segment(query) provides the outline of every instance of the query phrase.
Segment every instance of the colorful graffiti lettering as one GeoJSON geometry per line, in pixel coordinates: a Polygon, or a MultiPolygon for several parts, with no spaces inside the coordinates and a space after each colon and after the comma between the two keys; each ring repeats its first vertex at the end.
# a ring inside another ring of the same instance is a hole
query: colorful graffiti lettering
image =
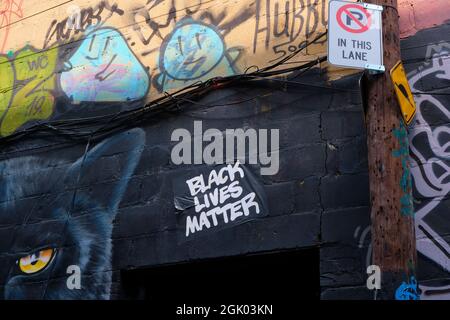
{"type": "MultiPolygon", "coordinates": [[[[415,122],[410,129],[409,139],[410,143],[410,154],[411,172],[414,179],[415,190],[420,201],[417,206],[415,216],[417,251],[437,264],[446,271],[450,273],[450,245],[443,237],[449,225],[446,214],[448,207],[442,205],[450,190],[450,166],[449,162],[450,154],[448,148],[450,144],[449,138],[450,130],[448,123],[450,119],[450,111],[445,102],[445,96],[438,96],[431,93],[421,93],[415,96],[417,108],[415,122]]],[[[425,56],[431,60],[409,74],[408,78],[412,89],[416,91],[423,91],[422,86],[427,83],[450,80],[450,44],[444,43],[436,45],[429,46],[425,56]]],[[[420,298],[428,297],[432,299],[450,297],[448,290],[442,290],[449,286],[421,287],[422,291],[426,294],[420,298]]]]}
{"type": "MultiPolygon", "coordinates": [[[[188,86],[196,82],[234,75],[250,66],[263,65],[282,53],[286,54],[302,43],[324,23],[324,0],[297,1],[287,0],[282,3],[266,0],[241,4],[235,8],[212,5],[212,1],[198,0],[187,3],[176,0],[167,1],[153,0],[128,4],[110,0],[99,0],[85,7],[75,4],[61,3],[60,11],[70,15],[51,17],[46,33],[31,39],[34,48],[40,48],[41,42],[43,50],[59,47],[57,64],[60,69],[52,92],[54,96],[53,103],[49,97],[37,99],[31,109],[36,109],[34,117],[10,120],[14,114],[10,111],[9,94],[18,95],[13,102],[18,102],[22,96],[16,94],[16,88],[11,92],[7,91],[10,74],[0,80],[4,93],[0,98],[1,123],[4,127],[0,134],[4,136],[13,133],[26,123],[36,120],[63,118],[65,113],[70,110],[58,102],[80,105],[84,102],[94,103],[139,101],[149,96],[153,99],[161,96],[163,92],[188,86]],[[256,38],[268,32],[268,41],[262,50],[267,51],[270,44],[277,39],[272,52],[256,57],[256,38]],[[243,59],[244,49],[249,55],[255,39],[254,59],[243,59]],[[105,25],[114,25],[123,19],[127,23],[120,30],[105,25]],[[253,22],[258,25],[253,39],[253,22]],[[145,61],[138,61],[137,56],[148,57],[145,61]],[[248,35],[239,30],[252,30],[248,35]]],[[[12,17],[23,17],[22,1],[3,1],[1,6],[2,23],[10,22],[12,17]]],[[[14,68],[15,51],[11,51],[1,61],[7,61],[1,68],[10,73],[14,68]]],[[[4,27],[0,30],[0,40],[8,29],[4,27]]]]}
{"type": "Polygon", "coordinates": [[[13,22],[15,18],[23,18],[23,9],[22,5],[24,0],[17,1],[13,0],[5,0],[0,2],[0,52],[1,54],[4,50],[8,39],[10,26],[12,22],[13,22]]]}
{"type": "Polygon", "coordinates": [[[223,39],[219,32],[214,27],[204,23],[187,18],[180,22],[170,35],[168,35],[161,48],[159,62],[159,66],[161,73],[156,80],[158,88],[162,91],[186,86],[193,82],[197,81],[206,80],[215,76],[227,76],[234,75],[236,71],[233,66],[240,53],[239,48],[233,48],[227,49],[223,39]]]}
{"type": "Polygon", "coordinates": [[[399,149],[393,151],[392,153],[393,157],[400,158],[402,165],[402,174],[400,184],[403,194],[400,200],[401,210],[401,214],[405,216],[409,216],[414,215],[413,199],[412,194],[412,182],[410,170],[409,159],[409,151],[408,134],[405,126],[401,120],[400,123],[400,128],[395,128],[393,132],[394,136],[398,139],[399,143],[399,149]]]}
{"type": "Polygon", "coordinates": [[[146,96],[149,88],[149,77],[144,67],[136,57],[121,34],[117,30],[110,28],[101,28],[90,33],[84,40],[76,51],[66,63],[67,69],[61,74],[60,83],[62,89],[74,104],[86,101],[97,102],[126,101],[139,100],[146,96]]]}
{"type": "Polygon", "coordinates": [[[150,84],[149,76],[145,68],[135,56],[121,34],[113,28],[101,28],[90,33],[79,46],[68,60],[64,62],[65,67],[59,78],[57,68],[59,63],[58,48],[53,48],[40,51],[32,47],[28,46],[12,55],[0,55],[0,72],[2,76],[0,80],[0,136],[10,135],[26,123],[36,120],[42,120],[50,118],[54,111],[55,97],[61,95],[56,91],[61,89],[68,98],[75,104],[83,102],[124,102],[142,99],[147,95],[150,84]]]}
{"type": "Polygon", "coordinates": [[[53,113],[54,98],[53,94],[56,83],[56,70],[58,54],[58,49],[52,49],[45,51],[39,51],[31,47],[27,47],[17,52],[12,60],[7,56],[0,56],[0,73],[2,76],[0,80],[0,123],[0,135],[5,136],[10,134],[26,123],[33,120],[46,119],[53,113]]]}
{"type": "Polygon", "coordinates": [[[395,293],[395,299],[398,300],[420,300],[420,297],[418,291],[418,285],[416,280],[414,276],[411,276],[409,282],[403,282],[397,289],[395,293]]]}

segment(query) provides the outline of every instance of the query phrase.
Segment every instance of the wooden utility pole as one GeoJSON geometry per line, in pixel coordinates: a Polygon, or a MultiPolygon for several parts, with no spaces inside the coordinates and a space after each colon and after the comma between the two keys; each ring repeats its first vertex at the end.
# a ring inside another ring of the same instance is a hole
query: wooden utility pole
{"type": "Polygon", "coordinates": [[[407,133],[400,112],[389,70],[401,59],[400,52],[399,19],[397,8],[397,0],[368,0],[364,2],[380,5],[384,7],[382,15],[383,30],[384,63],[386,70],[385,74],[369,75],[367,86],[367,111],[366,116],[371,208],[373,257],[372,264],[379,266],[382,274],[381,287],[377,296],[381,299],[394,299],[397,288],[404,282],[408,285],[415,279],[416,254],[413,204],[411,193],[411,177],[409,169],[408,155],[409,149],[407,133]]]}

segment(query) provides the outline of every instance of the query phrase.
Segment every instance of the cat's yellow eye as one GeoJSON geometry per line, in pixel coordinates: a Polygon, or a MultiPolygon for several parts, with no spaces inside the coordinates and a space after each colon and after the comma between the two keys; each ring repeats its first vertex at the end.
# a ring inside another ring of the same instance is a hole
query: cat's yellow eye
{"type": "Polygon", "coordinates": [[[18,264],[21,271],[26,274],[33,274],[38,272],[42,270],[49,265],[54,255],[55,250],[50,248],[48,249],[41,250],[29,255],[23,257],[18,260],[18,264]]]}

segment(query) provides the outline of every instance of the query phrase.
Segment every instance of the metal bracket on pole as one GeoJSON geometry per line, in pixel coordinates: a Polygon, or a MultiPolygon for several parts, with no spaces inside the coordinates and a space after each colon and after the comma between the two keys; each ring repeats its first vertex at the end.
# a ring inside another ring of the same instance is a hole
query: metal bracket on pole
{"type": "Polygon", "coordinates": [[[378,65],[366,64],[365,67],[369,72],[371,74],[385,73],[385,69],[384,65],[378,65]]]}

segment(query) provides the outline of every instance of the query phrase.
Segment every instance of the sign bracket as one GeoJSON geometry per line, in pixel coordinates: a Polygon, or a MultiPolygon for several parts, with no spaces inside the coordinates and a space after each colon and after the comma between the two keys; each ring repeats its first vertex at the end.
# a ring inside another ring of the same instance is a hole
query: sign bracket
{"type": "Polygon", "coordinates": [[[378,11],[383,11],[383,6],[378,5],[374,4],[366,3],[361,3],[364,8],[366,9],[378,11]]]}
{"type": "Polygon", "coordinates": [[[385,71],[385,67],[384,65],[380,65],[366,64],[365,67],[365,69],[369,70],[370,75],[371,74],[384,73],[385,71]]]}

